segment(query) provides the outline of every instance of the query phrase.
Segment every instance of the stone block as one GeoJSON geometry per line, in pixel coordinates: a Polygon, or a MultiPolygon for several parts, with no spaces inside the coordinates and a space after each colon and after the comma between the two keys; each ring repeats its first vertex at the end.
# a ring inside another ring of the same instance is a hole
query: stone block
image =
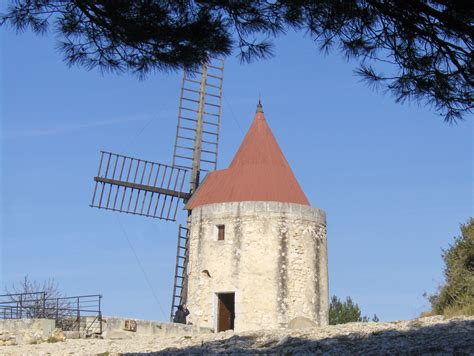
{"type": "Polygon", "coordinates": [[[305,317],[300,316],[293,318],[288,324],[288,328],[293,330],[298,329],[306,329],[316,327],[317,325],[314,321],[305,317]]]}

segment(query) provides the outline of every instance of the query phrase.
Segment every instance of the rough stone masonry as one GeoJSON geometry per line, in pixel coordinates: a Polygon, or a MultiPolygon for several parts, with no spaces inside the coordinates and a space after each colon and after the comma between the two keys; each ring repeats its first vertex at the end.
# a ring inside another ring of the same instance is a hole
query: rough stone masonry
{"type": "Polygon", "coordinates": [[[196,208],[192,216],[190,243],[188,304],[192,313],[188,319],[195,325],[214,328],[216,308],[216,293],[235,292],[235,331],[288,327],[289,322],[295,318],[302,317],[312,320],[318,325],[326,325],[328,317],[328,291],[325,213],[319,209],[296,204],[273,202],[236,202],[207,205],[196,208]],[[225,240],[218,240],[217,226],[225,226],[225,240]]]}
{"type": "Polygon", "coordinates": [[[210,172],[185,207],[190,211],[189,257],[187,267],[187,303],[191,312],[188,320],[195,325],[221,331],[232,329],[239,331],[285,328],[296,323],[323,326],[328,324],[328,281],[326,227],[326,217],[323,210],[311,207],[269,127],[259,103],[254,120],[231,164],[227,169],[210,172]]]}

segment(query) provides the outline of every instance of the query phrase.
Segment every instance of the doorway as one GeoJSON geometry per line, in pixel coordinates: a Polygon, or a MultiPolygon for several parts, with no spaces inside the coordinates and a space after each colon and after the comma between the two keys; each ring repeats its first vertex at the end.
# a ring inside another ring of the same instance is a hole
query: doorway
{"type": "Polygon", "coordinates": [[[235,293],[218,293],[217,296],[218,301],[217,310],[217,332],[229,330],[234,329],[235,309],[235,293]]]}

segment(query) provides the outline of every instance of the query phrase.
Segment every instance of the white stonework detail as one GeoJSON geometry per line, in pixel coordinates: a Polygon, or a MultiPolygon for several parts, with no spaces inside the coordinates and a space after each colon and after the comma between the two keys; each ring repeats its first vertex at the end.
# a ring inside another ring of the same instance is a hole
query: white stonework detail
{"type": "Polygon", "coordinates": [[[323,210],[304,205],[274,202],[235,202],[204,205],[192,210],[189,246],[188,283],[187,303],[191,313],[187,319],[195,326],[216,328],[217,293],[235,292],[235,331],[242,331],[266,328],[285,328],[291,320],[297,317],[306,317],[321,327],[328,324],[328,280],[327,263],[326,218],[323,210]],[[225,240],[217,241],[216,225],[225,225],[225,240]]]}

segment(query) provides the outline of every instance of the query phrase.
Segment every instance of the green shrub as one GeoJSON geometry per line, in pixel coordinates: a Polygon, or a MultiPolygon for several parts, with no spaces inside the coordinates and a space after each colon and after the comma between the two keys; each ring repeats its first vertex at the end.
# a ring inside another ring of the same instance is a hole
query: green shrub
{"type": "MultiPolygon", "coordinates": [[[[331,325],[342,324],[352,322],[368,322],[369,318],[361,315],[361,311],[358,305],[352,301],[351,297],[346,297],[346,302],[341,302],[338,297],[334,295],[331,299],[329,309],[329,324],[331,325]]],[[[374,317],[372,319],[373,322],[378,322],[379,318],[374,313],[374,317]]]]}
{"type": "Polygon", "coordinates": [[[461,226],[461,235],[454,238],[454,242],[450,245],[448,249],[443,250],[442,256],[445,264],[444,273],[444,277],[445,281],[436,294],[429,297],[433,314],[443,314],[447,316],[464,315],[474,315],[474,219],[470,218],[466,224],[461,226]]]}

